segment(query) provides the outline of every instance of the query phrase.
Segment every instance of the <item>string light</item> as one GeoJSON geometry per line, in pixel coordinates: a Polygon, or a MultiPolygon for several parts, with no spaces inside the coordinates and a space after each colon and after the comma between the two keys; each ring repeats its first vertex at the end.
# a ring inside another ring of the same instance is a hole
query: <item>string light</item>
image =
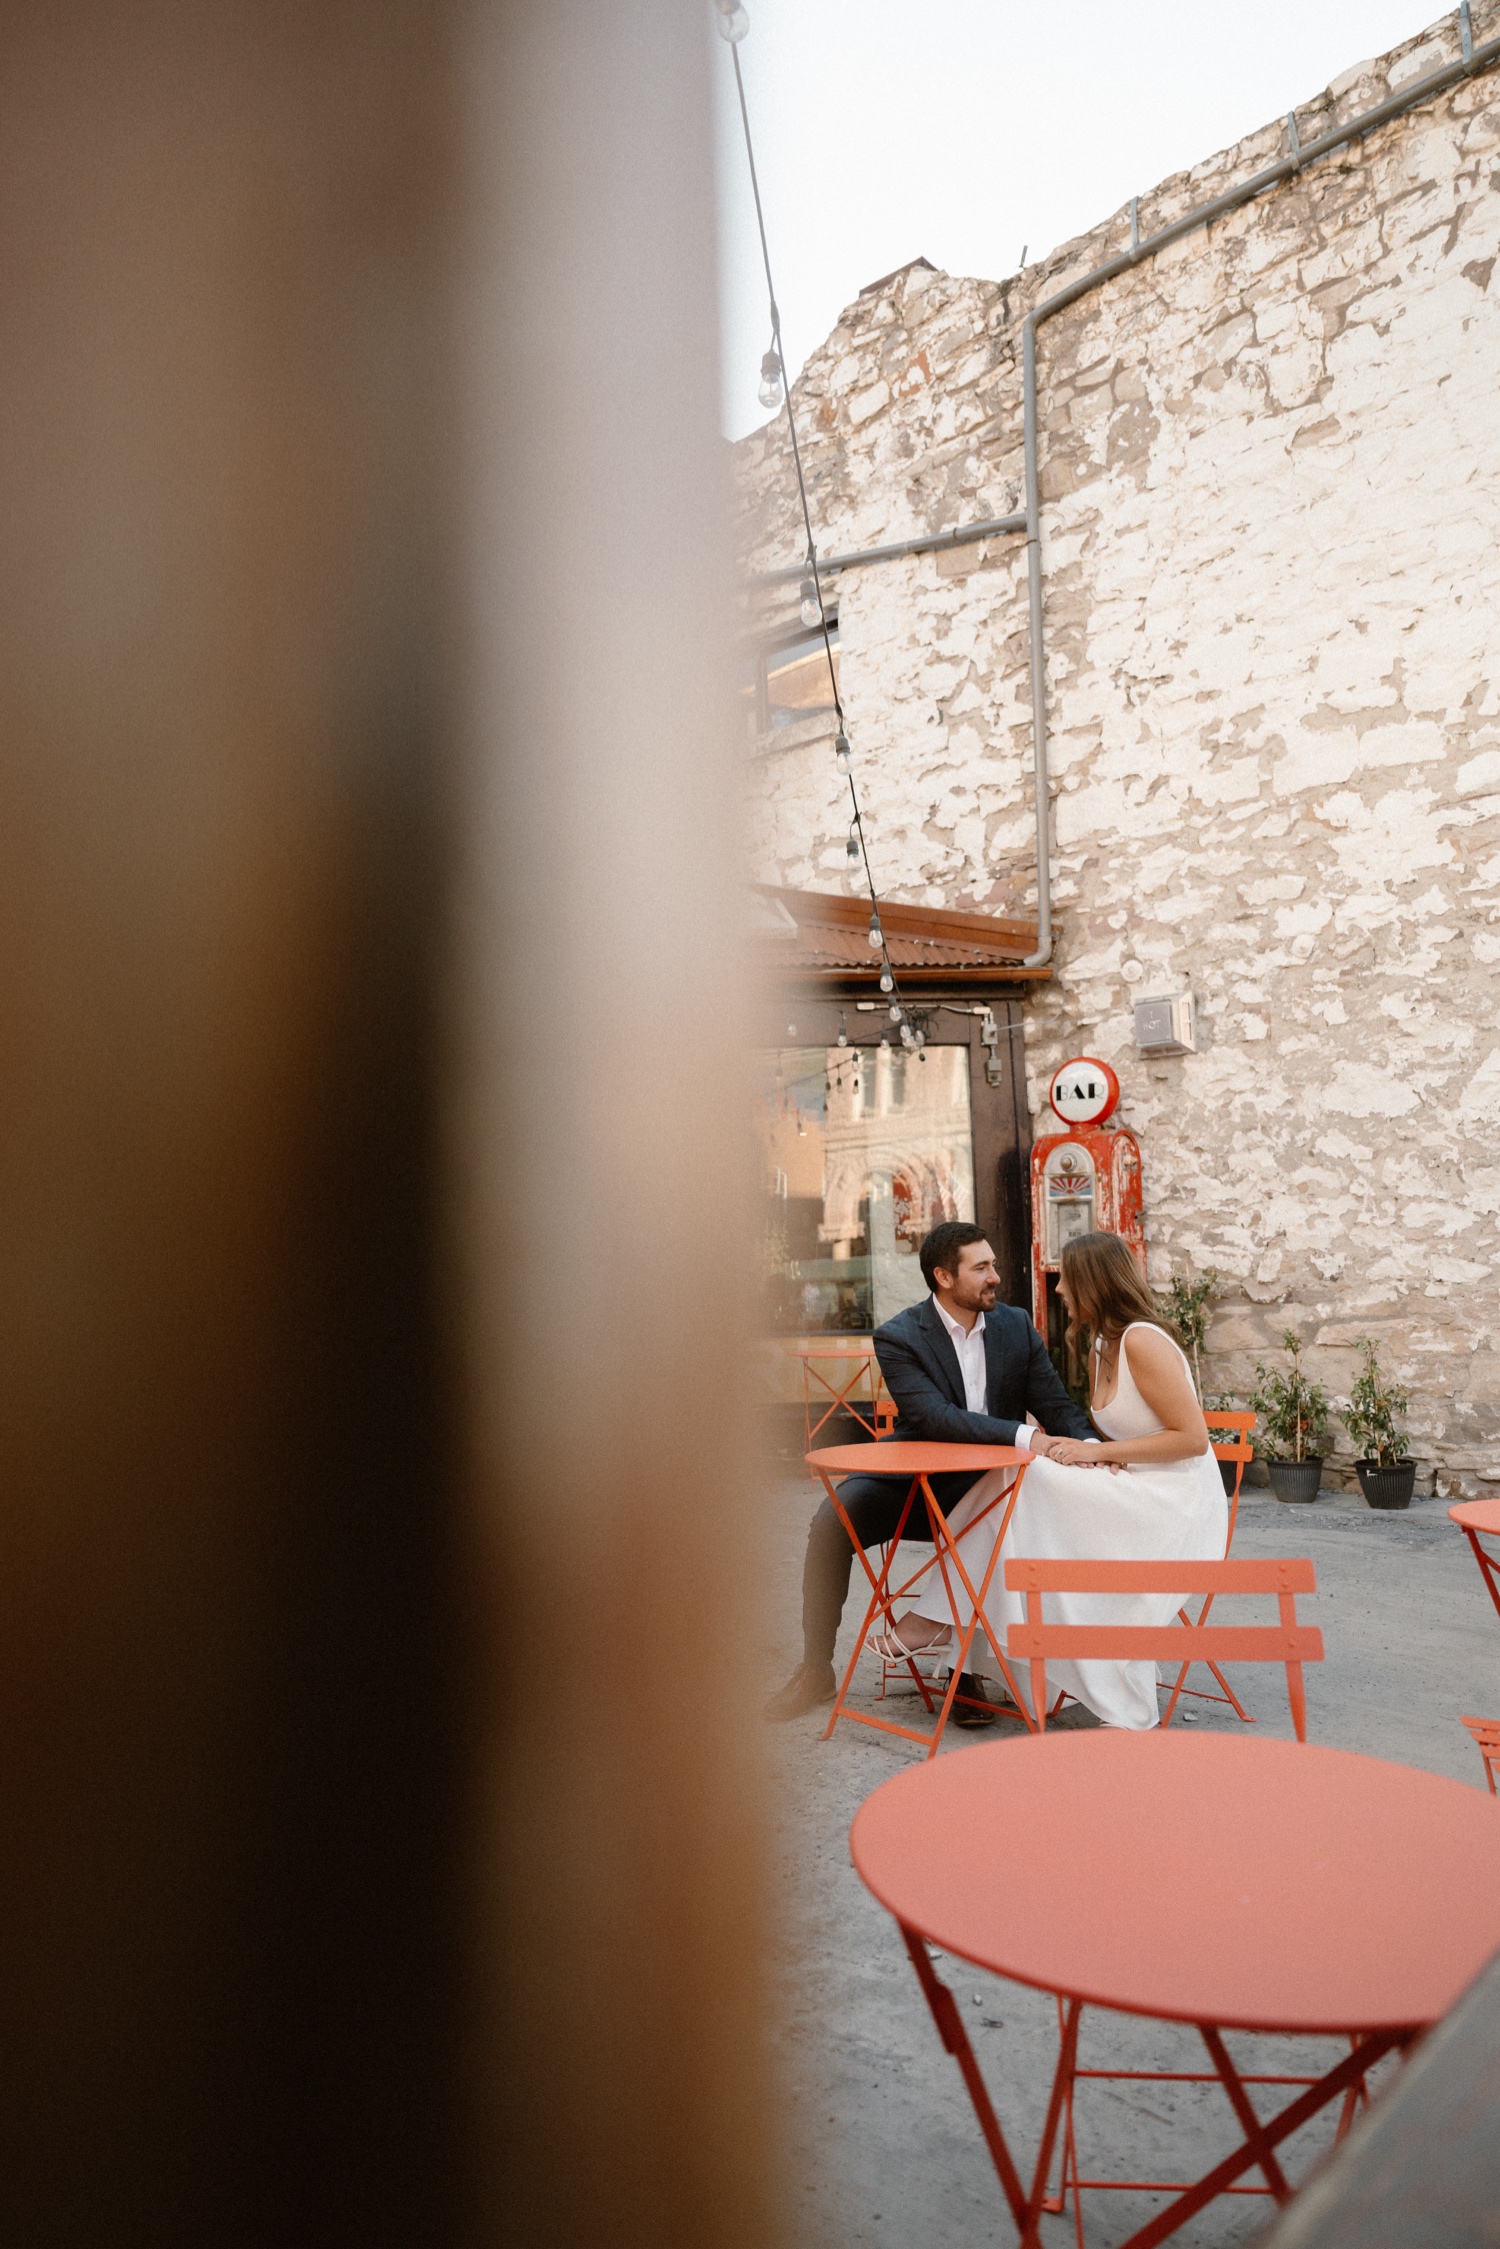
{"type": "MultiPolygon", "coordinates": [[[[897,990],[889,949],[879,925],[879,903],[863,838],[862,821],[831,639],[828,612],[822,596],[810,507],[790,387],[784,380],[785,356],[743,77],[738,48],[749,29],[748,14],[735,0],[716,0],[718,30],[730,48],[769,303],[772,344],[762,361],[761,403],[770,408],[785,398],[787,430],[807,545],[808,575],[802,586],[801,615],[809,630],[821,630],[837,728],[834,744],[836,768],[848,783],[852,817],[847,856],[851,867],[862,863],[872,910],[871,944],[879,949],[882,962],[880,989],[888,995],[897,990]]],[[[893,1018],[903,1019],[905,1011],[897,992],[893,1018]]]]}

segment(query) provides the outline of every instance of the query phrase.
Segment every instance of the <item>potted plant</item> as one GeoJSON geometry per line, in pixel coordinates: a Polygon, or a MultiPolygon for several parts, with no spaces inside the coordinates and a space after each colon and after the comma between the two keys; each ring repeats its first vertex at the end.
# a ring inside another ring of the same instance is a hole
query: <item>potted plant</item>
{"type": "Polygon", "coordinates": [[[1283,1334],[1283,1346],[1291,1362],[1289,1373],[1270,1371],[1259,1361],[1256,1366],[1257,1384],[1248,1401],[1263,1421],[1271,1485],[1278,1499],[1290,1503],[1312,1503],[1316,1498],[1320,1482],[1330,1400],[1326,1389],[1303,1374],[1300,1362],[1303,1344],[1290,1328],[1283,1334]]]}
{"type": "Polygon", "coordinates": [[[1377,1509],[1405,1509],[1411,1502],[1417,1464],[1407,1455],[1402,1425],[1409,1403],[1409,1392],[1383,1377],[1373,1341],[1367,1337],[1358,1339],[1357,1348],[1364,1354],[1364,1368],[1341,1412],[1352,1441],[1366,1455],[1356,1459],[1356,1469],[1367,1504],[1377,1509]]]}

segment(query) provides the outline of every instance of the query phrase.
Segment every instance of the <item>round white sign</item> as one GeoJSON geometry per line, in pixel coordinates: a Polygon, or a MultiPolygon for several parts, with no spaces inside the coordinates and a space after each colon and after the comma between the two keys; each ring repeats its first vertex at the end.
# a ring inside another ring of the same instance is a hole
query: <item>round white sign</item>
{"type": "Polygon", "coordinates": [[[1103,1122],[1117,1105],[1120,1094],[1119,1081],[1112,1069],[1095,1058],[1081,1057],[1066,1061],[1054,1074],[1049,1091],[1050,1102],[1056,1114],[1069,1126],[1091,1126],[1103,1122]]]}

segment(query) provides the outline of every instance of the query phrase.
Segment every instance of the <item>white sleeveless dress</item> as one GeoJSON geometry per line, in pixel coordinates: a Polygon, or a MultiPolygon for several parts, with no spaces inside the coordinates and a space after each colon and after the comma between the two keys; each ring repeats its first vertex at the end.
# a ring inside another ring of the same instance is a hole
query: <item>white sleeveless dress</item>
{"type": "MultiPolygon", "coordinates": [[[[985,1607],[1003,1647],[1006,1625],[1024,1618],[1024,1598],[1003,1588],[1003,1562],[1012,1556],[1039,1559],[1222,1559],[1227,1535],[1227,1505],[1217,1460],[1211,1448],[1181,1462],[1129,1465],[1113,1475],[1108,1468],[1068,1467],[1041,1456],[1028,1466],[985,1607]]],[[[1064,1689],[1110,1726],[1146,1731],[1159,1723],[1154,1662],[1049,1661],[1049,1697],[1064,1689]]],[[[1044,1618],[1058,1623],[1158,1624],[1168,1622],[1182,1604],[1176,1596],[1048,1594],[1043,1597],[1044,1618]]],[[[1115,1395],[1092,1416],[1107,1438],[1124,1442],[1158,1433],[1164,1426],[1142,1398],[1130,1371],[1126,1341],[1134,1326],[1122,1338],[1115,1395]]],[[[1003,1508],[958,1541],[970,1578],[977,1588],[989,1561],[1003,1508]]],[[[965,1494],[950,1519],[956,1531],[1009,1482],[1014,1471],[996,1470],[965,1494]]],[[[941,1574],[934,1569],[914,1610],[937,1622],[953,1622],[941,1574]]],[[[994,1657],[980,1631],[971,1649],[970,1668],[995,1675],[994,1657]]],[[[971,1607],[955,1573],[950,1572],[962,1626],[971,1607]]],[[[1011,1666],[1023,1696],[1030,1687],[1025,1664],[1011,1666]]]]}

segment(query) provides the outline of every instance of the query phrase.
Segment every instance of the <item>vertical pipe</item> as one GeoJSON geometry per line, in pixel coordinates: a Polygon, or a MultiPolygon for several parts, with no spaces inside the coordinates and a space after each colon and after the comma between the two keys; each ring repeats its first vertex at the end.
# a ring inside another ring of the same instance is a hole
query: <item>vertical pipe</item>
{"type": "Polygon", "coordinates": [[[1032,313],[1023,324],[1024,473],[1029,613],[1029,635],[1035,804],[1035,838],[1038,942],[1036,951],[1025,959],[1025,967],[1044,966],[1050,959],[1053,945],[1050,885],[1050,828],[1042,562],[1040,538],[1036,332],[1036,316],[1032,313]]]}

